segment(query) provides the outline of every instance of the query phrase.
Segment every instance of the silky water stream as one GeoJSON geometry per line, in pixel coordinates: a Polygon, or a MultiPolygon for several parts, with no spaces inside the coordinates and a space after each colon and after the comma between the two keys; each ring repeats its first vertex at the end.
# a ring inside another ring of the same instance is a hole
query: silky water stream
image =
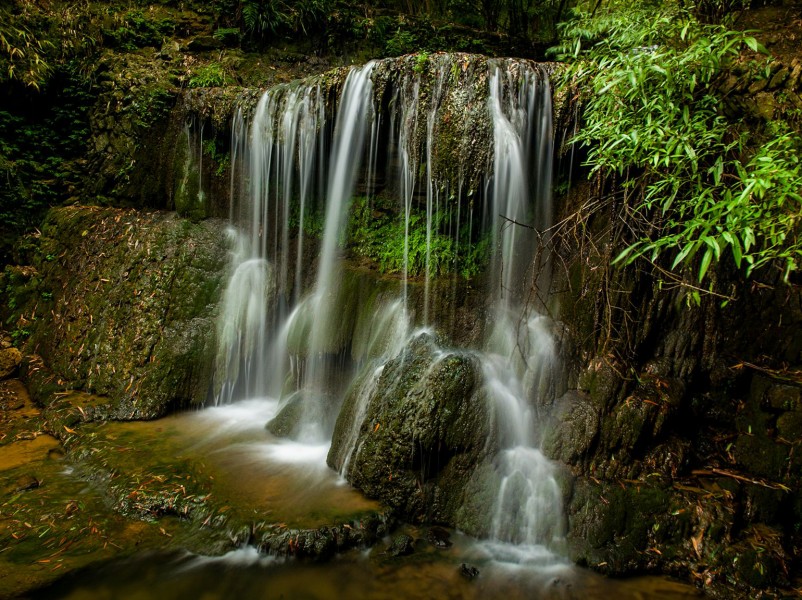
{"type": "Polygon", "coordinates": [[[345,441],[344,473],[359,448],[359,432],[384,367],[420,331],[437,332],[446,356],[460,336],[455,307],[442,303],[436,283],[444,243],[454,265],[481,243],[490,248],[482,306],[489,317],[468,349],[480,364],[498,448],[493,464],[499,482],[497,496],[488,510],[487,538],[480,541],[453,531],[448,548],[426,543],[427,528],[402,527],[418,541],[414,555],[390,558],[381,540],[374,548],[344,553],[325,565],[261,555],[248,545],[218,558],[176,553],[144,555],[60,582],[37,597],[98,598],[488,598],[684,598],[696,595],[692,588],[653,578],[616,583],[571,565],[558,555],[566,525],[554,466],[538,449],[544,410],[562,390],[554,321],[544,316],[532,290],[548,293],[547,263],[537,258],[538,235],[550,227],[552,154],[551,92],[546,68],[523,61],[483,61],[477,66],[461,56],[437,55],[424,71],[411,63],[394,71],[389,60],[351,69],[334,95],[321,79],[275,87],[264,94],[254,111],[237,110],[232,128],[231,275],[221,306],[214,407],[148,424],[113,425],[149,444],[169,436],[174,454],[201,459],[219,485],[220,500],[243,518],[274,521],[305,529],[343,522],[380,509],[325,464],[343,396],[357,393],[345,441]],[[347,264],[343,244],[355,197],[380,216],[391,197],[396,205],[395,216],[403,226],[403,254],[397,278],[367,277],[347,264]],[[459,141],[457,155],[444,158],[443,135],[459,141]],[[476,142],[483,127],[493,151],[485,156],[476,142]],[[479,568],[479,576],[472,579],[459,572],[463,562],[479,568]],[[455,114],[457,106],[473,112],[470,118],[455,114]]]}

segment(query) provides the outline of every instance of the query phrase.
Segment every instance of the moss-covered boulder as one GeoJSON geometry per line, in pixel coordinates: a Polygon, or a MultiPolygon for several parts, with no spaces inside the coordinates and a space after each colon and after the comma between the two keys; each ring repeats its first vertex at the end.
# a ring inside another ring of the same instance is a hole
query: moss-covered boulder
{"type": "Polygon", "coordinates": [[[295,392],[282,402],[279,412],[266,424],[267,431],[278,437],[291,437],[297,433],[304,414],[304,409],[303,396],[302,392],[295,392]]]}
{"type": "Polygon", "coordinates": [[[16,348],[11,347],[11,348],[0,349],[0,380],[10,377],[15,373],[21,362],[22,358],[20,351],[16,348]]]}
{"type": "Polygon", "coordinates": [[[487,401],[483,392],[481,369],[476,357],[470,353],[443,351],[431,335],[423,334],[414,338],[399,355],[382,368],[376,382],[364,381],[349,392],[337,422],[328,461],[332,468],[345,471],[346,479],[369,496],[379,498],[406,518],[448,523],[474,533],[486,532],[488,511],[495,495],[481,492],[495,481],[492,469],[476,468],[485,464],[495,448],[493,428],[487,401]],[[487,500],[477,504],[476,499],[487,500]]]}
{"type": "Polygon", "coordinates": [[[27,321],[31,334],[24,352],[41,355],[44,365],[52,372],[54,384],[61,389],[77,389],[110,398],[99,417],[127,419],[157,417],[172,407],[203,403],[209,393],[215,347],[215,318],[227,264],[227,244],[224,223],[212,220],[194,224],[171,213],[77,207],[52,210],[43,226],[35,266],[39,274],[38,295],[17,308],[20,317],[27,321]]]}

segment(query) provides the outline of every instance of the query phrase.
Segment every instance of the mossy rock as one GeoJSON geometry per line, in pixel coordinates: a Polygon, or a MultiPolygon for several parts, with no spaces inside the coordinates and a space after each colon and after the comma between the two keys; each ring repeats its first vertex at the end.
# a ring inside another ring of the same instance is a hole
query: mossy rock
{"type": "Polygon", "coordinates": [[[569,556],[578,563],[590,566],[598,566],[602,571],[614,574],[622,574],[643,568],[643,552],[648,548],[654,531],[660,529],[656,526],[658,517],[666,514],[671,504],[671,495],[665,487],[645,485],[622,485],[606,483],[598,483],[582,477],[576,481],[568,508],[569,524],[569,533],[567,541],[567,551],[569,556]]]}
{"type": "Polygon", "coordinates": [[[744,539],[735,544],[725,547],[720,558],[720,566],[724,577],[738,588],[744,588],[744,584],[756,589],[765,589],[777,586],[788,586],[788,568],[791,558],[782,547],[782,535],[778,530],[759,525],[747,529],[744,533],[744,539]]]}
{"type": "Polygon", "coordinates": [[[301,392],[294,392],[288,399],[283,402],[279,411],[266,425],[267,431],[278,437],[292,437],[298,430],[304,415],[304,407],[303,396],[301,392]]]}
{"type": "Polygon", "coordinates": [[[748,473],[774,481],[781,480],[786,472],[788,464],[788,447],[783,444],[779,444],[764,435],[740,435],[734,443],[732,452],[736,460],[748,473]]]}
{"type": "Polygon", "coordinates": [[[186,128],[176,142],[173,171],[176,175],[173,193],[173,205],[178,214],[194,221],[198,221],[208,217],[210,213],[208,199],[202,187],[202,175],[197,158],[197,152],[193,152],[191,147],[193,139],[186,128]]]}
{"type": "Polygon", "coordinates": [[[350,450],[344,446],[351,440],[352,417],[364,414],[345,475],[350,482],[369,496],[378,498],[407,518],[414,520],[428,519],[457,525],[459,510],[467,496],[468,483],[476,467],[488,458],[494,447],[494,437],[486,399],[482,391],[481,369],[477,358],[469,353],[444,352],[430,335],[423,334],[413,339],[397,357],[386,364],[363,412],[354,409],[353,404],[358,401],[358,390],[348,394],[337,422],[328,461],[332,468],[341,469],[350,450]]]}
{"type": "Polygon", "coordinates": [[[22,360],[22,353],[16,348],[10,348],[0,349],[0,380],[8,378],[15,374],[22,360]]]}
{"type": "Polygon", "coordinates": [[[227,269],[227,241],[224,222],[208,220],[196,225],[171,213],[77,207],[51,210],[41,232],[41,255],[58,257],[36,265],[44,286],[52,290],[51,309],[37,320],[28,347],[37,347],[44,362],[64,388],[79,389],[110,398],[107,416],[119,418],[153,418],[179,406],[204,404],[211,388],[212,363],[215,353],[216,312],[227,269]]]}
{"type": "Polygon", "coordinates": [[[574,464],[578,463],[587,456],[594,442],[598,437],[601,423],[599,410],[586,394],[578,391],[570,391],[556,401],[550,415],[551,419],[550,425],[547,429],[542,445],[544,453],[551,458],[565,463],[574,464]]]}

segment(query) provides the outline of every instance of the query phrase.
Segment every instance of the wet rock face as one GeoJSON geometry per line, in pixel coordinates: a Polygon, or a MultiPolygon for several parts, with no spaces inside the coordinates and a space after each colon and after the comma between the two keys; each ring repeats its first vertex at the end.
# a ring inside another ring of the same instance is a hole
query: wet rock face
{"type": "MultiPolygon", "coordinates": [[[[802,475],[802,459],[795,450],[802,435],[802,386],[799,379],[802,362],[802,294],[769,271],[755,277],[768,285],[748,285],[724,263],[717,268],[717,287],[738,297],[725,307],[717,299],[703,296],[700,305],[688,301],[684,291],[660,289],[660,273],[637,268],[607,269],[618,250],[610,236],[608,216],[598,211],[588,220],[584,235],[593,243],[564,239],[560,251],[564,267],[555,268],[553,290],[569,290],[558,295],[567,335],[564,358],[569,368],[569,391],[554,403],[543,445],[544,454],[568,466],[574,479],[565,489],[568,530],[565,552],[577,562],[614,575],[657,570],[691,576],[718,597],[757,597],[770,589],[786,586],[801,566],[793,557],[802,545],[802,504],[798,499],[802,475]]],[[[595,195],[587,189],[575,193],[586,199],[595,195]]]]}
{"type": "Polygon", "coordinates": [[[290,437],[297,432],[300,423],[303,417],[304,406],[303,401],[303,395],[299,392],[298,391],[284,402],[277,415],[266,424],[266,430],[276,437],[290,437]]]}
{"type": "Polygon", "coordinates": [[[203,403],[209,390],[215,346],[216,310],[227,266],[227,245],[223,223],[212,220],[194,225],[169,213],[147,213],[128,210],[72,207],[52,210],[44,226],[34,258],[38,281],[38,297],[33,296],[20,312],[23,318],[35,311],[40,316],[30,324],[31,336],[24,350],[41,355],[45,367],[53,372],[48,381],[34,387],[39,390],[78,389],[109,398],[108,402],[97,408],[95,418],[152,418],[166,413],[171,406],[203,403]]]}
{"type": "Polygon", "coordinates": [[[479,532],[486,523],[474,514],[483,510],[472,499],[482,486],[480,477],[485,471],[475,468],[493,454],[494,438],[486,400],[481,390],[481,371],[476,357],[468,353],[443,352],[429,334],[422,334],[414,339],[396,358],[387,363],[368,402],[351,458],[347,444],[348,415],[356,414],[353,405],[359,396],[358,391],[349,394],[337,423],[328,460],[330,467],[340,470],[348,458],[345,477],[369,496],[380,499],[408,519],[450,523],[472,532],[479,532]]]}

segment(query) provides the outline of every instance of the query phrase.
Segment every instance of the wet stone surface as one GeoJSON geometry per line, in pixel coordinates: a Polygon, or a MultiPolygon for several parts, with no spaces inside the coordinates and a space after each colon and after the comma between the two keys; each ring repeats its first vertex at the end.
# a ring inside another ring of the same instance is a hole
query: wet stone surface
{"type": "Polygon", "coordinates": [[[324,466],[325,450],[314,455],[321,465],[311,480],[296,475],[299,470],[309,471],[308,464],[299,466],[268,457],[271,449],[262,426],[249,415],[243,420],[254,427],[238,428],[237,417],[205,419],[204,413],[185,413],[160,421],[128,423],[50,421],[31,402],[19,380],[0,382],[0,401],[3,405],[0,433],[0,489],[5,493],[0,509],[0,596],[12,596],[93,564],[152,549],[181,549],[217,556],[247,543],[275,556],[327,559],[349,548],[370,546],[387,533],[390,523],[380,507],[338,483],[336,475],[324,466]],[[60,440],[44,432],[56,423],[60,440]],[[318,490],[302,497],[298,491],[305,488],[318,490]],[[225,430],[226,436],[215,439],[215,431],[225,430]]]}

